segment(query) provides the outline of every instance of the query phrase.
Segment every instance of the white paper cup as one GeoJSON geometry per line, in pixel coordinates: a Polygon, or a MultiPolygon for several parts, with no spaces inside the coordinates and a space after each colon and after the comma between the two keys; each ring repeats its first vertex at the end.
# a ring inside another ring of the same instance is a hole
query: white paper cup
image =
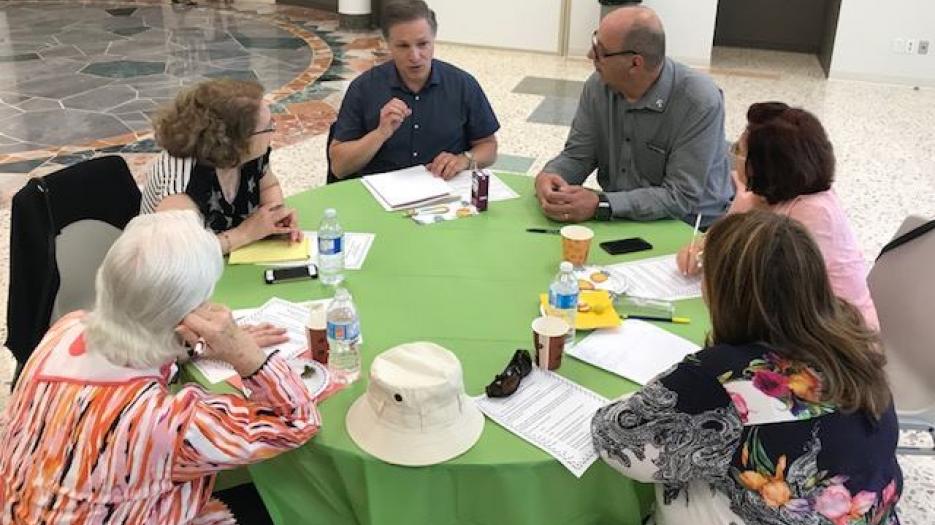
{"type": "Polygon", "coordinates": [[[542,369],[554,370],[560,367],[565,343],[565,337],[570,328],[567,322],[561,318],[549,316],[545,316],[534,319],[531,326],[534,346],[536,352],[535,363],[542,369]]]}

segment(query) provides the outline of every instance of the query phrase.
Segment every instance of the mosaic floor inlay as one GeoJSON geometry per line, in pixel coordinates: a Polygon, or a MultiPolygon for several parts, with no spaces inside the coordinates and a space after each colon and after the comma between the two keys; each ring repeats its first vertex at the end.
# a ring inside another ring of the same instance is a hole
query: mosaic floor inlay
{"type": "MultiPolygon", "coordinates": [[[[306,137],[326,132],[334,117],[347,81],[387,57],[381,39],[374,33],[346,33],[337,30],[337,17],[331,13],[289,6],[250,4],[225,6],[176,6],[154,0],[127,2],[80,1],[67,3],[35,0],[6,2],[0,8],[0,174],[40,175],[101,153],[123,153],[134,167],[142,167],[158,148],[152,140],[150,117],[159,106],[171,100],[180,88],[206,79],[224,77],[259,81],[267,91],[278,127],[273,147],[292,144],[306,137]]],[[[1,201],[7,201],[10,192],[3,185],[1,201]]]]}

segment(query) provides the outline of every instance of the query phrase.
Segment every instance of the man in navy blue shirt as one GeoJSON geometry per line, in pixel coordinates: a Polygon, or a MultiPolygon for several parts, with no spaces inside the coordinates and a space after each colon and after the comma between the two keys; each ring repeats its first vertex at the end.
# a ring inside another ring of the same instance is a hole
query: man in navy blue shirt
{"type": "Polygon", "coordinates": [[[382,29],[393,59],[362,74],[350,84],[333,129],[328,151],[333,175],[339,179],[395,170],[422,164],[432,173],[447,180],[476,162],[479,168],[494,164],[497,154],[496,132],[500,126],[486,97],[477,81],[468,73],[452,65],[433,58],[437,24],[434,12],[421,0],[389,2],[383,10],[382,29]]]}

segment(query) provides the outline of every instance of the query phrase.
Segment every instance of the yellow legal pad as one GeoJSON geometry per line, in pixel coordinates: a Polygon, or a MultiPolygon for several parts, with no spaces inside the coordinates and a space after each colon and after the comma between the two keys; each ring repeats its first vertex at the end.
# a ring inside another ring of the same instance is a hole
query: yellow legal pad
{"type": "MultiPolygon", "coordinates": [[[[575,325],[577,330],[591,330],[601,328],[607,328],[619,326],[621,322],[609,294],[606,290],[585,290],[580,292],[579,303],[586,303],[591,307],[590,311],[577,313],[575,325]]],[[[540,309],[544,314],[548,309],[548,294],[540,294],[540,309]]]]}
{"type": "Polygon", "coordinates": [[[309,239],[305,236],[300,242],[292,243],[287,240],[276,239],[260,240],[233,251],[229,257],[229,264],[247,264],[281,262],[288,261],[306,262],[309,257],[309,239]]]}

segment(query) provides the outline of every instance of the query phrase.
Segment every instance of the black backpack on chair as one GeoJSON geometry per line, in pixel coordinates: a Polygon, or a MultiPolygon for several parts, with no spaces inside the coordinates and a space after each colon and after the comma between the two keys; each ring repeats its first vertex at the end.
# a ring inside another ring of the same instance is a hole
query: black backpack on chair
{"type": "Polygon", "coordinates": [[[94,273],[115,238],[131,219],[139,213],[141,193],[124,160],[118,156],[106,156],[82,162],[40,178],[31,179],[13,198],[11,211],[10,262],[6,345],[18,361],[16,377],[52,323],[64,312],[59,309],[90,308],[93,304],[94,273]],[[77,289],[91,290],[91,296],[73,291],[73,283],[77,289]]]}

